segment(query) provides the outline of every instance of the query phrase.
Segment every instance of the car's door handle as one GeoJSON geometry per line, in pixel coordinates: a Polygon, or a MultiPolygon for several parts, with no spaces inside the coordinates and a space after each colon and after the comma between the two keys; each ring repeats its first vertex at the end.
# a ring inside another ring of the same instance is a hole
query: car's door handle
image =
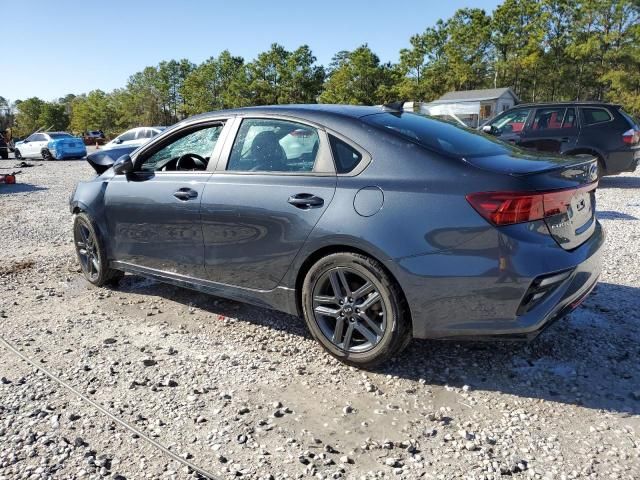
{"type": "Polygon", "coordinates": [[[298,193],[300,194],[293,195],[288,198],[288,202],[298,208],[303,209],[307,209],[319,207],[323,206],[324,200],[321,198],[309,193],[298,193]]]}
{"type": "Polygon", "coordinates": [[[195,190],[188,188],[181,188],[172,195],[180,200],[184,200],[184,201],[192,199],[197,198],[198,194],[195,190]]]}
{"type": "Polygon", "coordinates": [[[569,142],[570,140],[570,138],[568,137],[563,137],[559,140],[562,142],[569,142]]]}

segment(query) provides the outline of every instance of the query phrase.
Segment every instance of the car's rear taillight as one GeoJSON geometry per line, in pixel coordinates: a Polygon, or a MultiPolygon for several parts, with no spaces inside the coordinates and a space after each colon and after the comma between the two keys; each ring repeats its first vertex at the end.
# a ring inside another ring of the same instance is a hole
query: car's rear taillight
{"type": "Polygon", "coordinates": [[[483,192],[468,194],[466,198],[474,209],[483,217],[494,225],[499,226],[528,222],[539,220],[558,214],[566,213],[571,204],[572,197],[579,193],[591,191],[597,187],[597,181],[581,187],[568,189],[533,192],[483,192]]]}
{"type": "Polygon", "coordinates": [[[634,128],[628,130],[622,134],[622,139],[625,144],[632,145],[636,145],[640,143],[640,131],[634,128]]]}

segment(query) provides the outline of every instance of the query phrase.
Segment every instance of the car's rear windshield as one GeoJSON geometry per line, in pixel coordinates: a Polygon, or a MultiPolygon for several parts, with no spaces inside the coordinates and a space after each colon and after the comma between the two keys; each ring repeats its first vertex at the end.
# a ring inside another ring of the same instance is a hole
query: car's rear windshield
{"type": "Polygon", "coordinates": [[[49,135],[52,139],[56,139],[69,137],[73,136],[68,133],[50,133],[49,135]]]}
{"type": "Polygon", "coordinates": [[[390,130],[399,135],[435,151],[458,157],[486,156],[503,154],[508,152],[508,148],[496,139],[485,134],[430,117],[406,112],[387,112],[365,116],[361,119],[366,123],[390,130]]]}

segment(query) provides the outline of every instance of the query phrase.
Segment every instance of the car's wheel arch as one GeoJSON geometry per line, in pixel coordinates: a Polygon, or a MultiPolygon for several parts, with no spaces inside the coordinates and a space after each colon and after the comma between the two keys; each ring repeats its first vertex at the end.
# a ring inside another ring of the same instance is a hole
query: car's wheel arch
{"type": "Polygon", "coordinates": [[[590,155],[594,156],[601,162],[604,167],[606,172],[607,167],[606,162],[605,155],[601,152],[594,148],[582,147],[584,148],[579,148],[567,151],[563,154],[567,156],[586,155],[590,155]]]}
{"type": "Polygon", "coordinates": [[[71,204],[71,212],[74,216],[84,212],[92,221],[94,226],[97,232],[103,240],[104,238],[106,251],[108,256],[111,252],[110,247],[110,243],[106,240],[108,237],[105,227],[101,221],[99,221],[99,217],[93,209],[88,205],[83,202],[78,200],[74,200],[71,204]]]}
{"type": "Polygon", "coordinates": [[[411,310],[405,293],[402,285],[393,271],[389,268],[388,263],[384,261],[384,257],[379,253],[375,253],[370,249],[364,248],[348,243],[334,243],[336,244],[325,245],[317,248],[307,254],[297,271],[295,281],[295,292],[296,310],[299,316],[303,316],[302,301],[302,288],[306,275],[314,264],[323,257],[336,253],[343,252],[355,253],[369,257],[379,262],[387,273],[398,286],[405,302],[410,316],[409,320],[412,324],[411,317],[411,310]]]}

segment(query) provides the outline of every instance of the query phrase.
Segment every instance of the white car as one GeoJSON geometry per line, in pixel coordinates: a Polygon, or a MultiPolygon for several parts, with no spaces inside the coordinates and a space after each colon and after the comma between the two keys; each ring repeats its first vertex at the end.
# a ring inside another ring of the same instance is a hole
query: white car
{"type": "Polygon", "coordinates": [[[83,158],[86,154],[86,148],[82,139],[73,136],[66,132],[36,132],[24,140],[15,143],[14,153],[16,158],[42,158],[45,160],[58,160],[70,158],[83,158]]]}
{"type": "Polygon", "coordinates": [[[126,146],[139,147],[163,131],[167,127],[159,126],[153,127],[139,127],[128,130],[104,145],[104,149],[114,148],[122,146],[126,146]]]}

